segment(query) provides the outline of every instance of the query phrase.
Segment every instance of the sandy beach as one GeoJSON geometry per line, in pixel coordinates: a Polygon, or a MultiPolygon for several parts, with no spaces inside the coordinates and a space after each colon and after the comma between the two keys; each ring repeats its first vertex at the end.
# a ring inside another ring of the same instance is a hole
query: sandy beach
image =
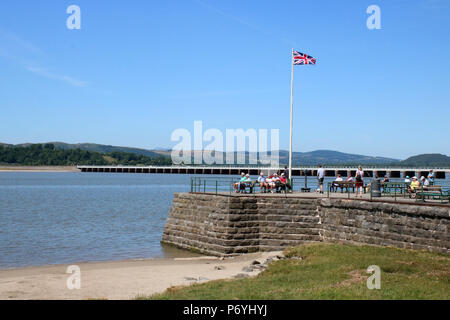
{"type": "Polygon", "coordinates": [[[0,166],[0,172],[80,172],[77,168],[76,166],[0,166]]]}
{"type": "Polygon", "coordinates": [[[67,281],[71,274],[66,273],[68,265],[61,265],[0,270],[0,299],[42,299],[46,300],[63,299],[77,300],[92,299],[133,299],[140,295],[149,295],[162,292],[172,286],[187,285],[211,280],[231,278],[241,273],[251,276],[257,275],[260,271],[244,272],[243,268],[250,265],[255,259],[262,263],[267,259],[282,253],[280,252],[258,252],[224,259],[206,256],[186,258],[135,260],[108,262],[82,263],[76,264],[80,269],[81,289],[67,289],[67,281]]]}

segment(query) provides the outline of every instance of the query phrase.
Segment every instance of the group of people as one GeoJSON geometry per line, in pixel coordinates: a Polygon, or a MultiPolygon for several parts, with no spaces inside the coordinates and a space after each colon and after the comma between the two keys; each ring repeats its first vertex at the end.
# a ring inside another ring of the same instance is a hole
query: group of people
{"type": "MultiPolygon", "coordinates": [[[[358,166],[358,168],[355,173],[355,177],[354,178],[351,174],[345,181],[345,182],[350,183],[355,183],[356,192],[356,196],[360,196],[362,198],[363,194],[364,180],[364,172],[362,168],[362,166],[358,166]]],[[[317,172],[317,175],[319,187],[319,192],[323,194],[323,184],[325,175],[325,171],[322,165],[319,165],[319,168],[317,172]]],[[[344,180],[340,174],[338,174],[336,179],[335,182],[344,182],[344,180]]],[[[332,185],[335,186],[335,184],[332,185]]]]}
{"type": "MultiPolygon", "coordinates": [[[[292,190],[292,187],[289,180],[289,172],[286,166],[285,169],[279,176],[276,172],[266,177],[262,171],[257,179],[258,180],[252,180],[249,174],[241,173],[241,179],[233,185],[236,193],[245,193],[247,186],[252,194],[254,186],[260,186],[260,193],[271,193],[292,190]]],[[[336,187],[340,186],[342,188],[342,182],[350,183],[354,183],[356,190],[356,197],[363,197],[364,179],[364,172],[362,166],[358,166],[354,176],[350,175],[344,180],[339,173],[332,186],[336,187]]],[[[420,186],[426,187],[434,183],[434,177],[433,170],[431,170],[427,177],[421,176],[420,180],[415,176],[412,177],[412,182],[407,175],[404,182],[407,183],[407,189],[410,194],[415,193],[416,189],[422,187],[420,186]]],[[[324,194],[323,186],[325,175],[325,169],[320,164],[317,172],[318,184],[319,185],[318,192],[324,194]]],[[[389,178],[386,174],[381,182],[381,185],[389,182],[389,178]]],[[[368,188],[370,188],[370,184],[368,184],[368,188]]]]}
{"type": "Polygon", "coordinates": [[[418,188],[423,187],[427,187],[430,185],[434,184],[434,175],[432,170],[430,170],[430,172],[427,177],[423,176],[420,177],[420,180],[415,176],[412,177],[412,182],[409,177],[407,175],[404,182],[407,184],[407,190],[410,195],[414,194],[418,188]]]}
{"type": "Polygon", "coordinates": [[[234,187],[236,193],[245,193],[248,186],[250,193],[252,193],[255,186],[259,186],[260,190],[260,193],[278,193],[282,191],[286,191],[292,189],[288,179],[289,175],[287,168],[279,175],[276,173],[271,174],[266,177],[262,171],[256,181],[252,180],[249,174],[241,173],[241,177],[239,181],[233,184],[233,189],[234,187]]]}
{"type": "MultiPolygon", "coordinates": [[[[356,195],[362,197],[363,190],[364,186],[364,172],[361,166],[359,166],[355,174],[355,179],[350,175],[345,181],[339,173],[334,182],[338,182],[331,185],[335,188],[339,186],[342,188],[341,182],[346,182],[350,183],[354,181],[356,189],[356,195]]],[[[404,181],[407,185],[407,190],[409,194],[415,193],[416,189],[422,187],[426,187],[434,183],[434,174],[432,169],[426,177],[422,175],[419,180],[416,176],[412,176],[412,181],[408,175],[404,181]]],[[[325,174],[323,168],[319,165],[319,170],[317,174],[319,180],[320,192],[323,193],[323,179],[325,174]]],[[[381,180],[381,186],[390,181],[387,175],[385,175],[383,180],[381,180]]],[[[370,182],[367,186],[368,189],[370,189],[371,184],[370,182]]]]}

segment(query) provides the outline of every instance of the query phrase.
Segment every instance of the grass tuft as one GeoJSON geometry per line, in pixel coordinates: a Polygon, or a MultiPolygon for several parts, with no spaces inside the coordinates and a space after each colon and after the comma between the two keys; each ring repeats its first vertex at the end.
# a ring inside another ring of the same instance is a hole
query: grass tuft
{"type": "Polygon", "coordinates": [[[228,299],[248,300],[257,299],[414,299],[450,299],[450,259],[448,255],[388,247],[344,245],[340,244],[319,244],[315,243],[286,249],[285,254],[289,259],[272,262],[266,270],[253,278],[229,280],[218,280],[200,284],[196,284],[169,288],[166,292],[148,297],[140,296],[139,299],[184,299],[188,300],[205,299],[213,300],[228,299]],[[371,274],[365,272],[370,265],[378,265],[381,270],[381,289],[369,290],[366,285],[367,279],[371,274]]]}

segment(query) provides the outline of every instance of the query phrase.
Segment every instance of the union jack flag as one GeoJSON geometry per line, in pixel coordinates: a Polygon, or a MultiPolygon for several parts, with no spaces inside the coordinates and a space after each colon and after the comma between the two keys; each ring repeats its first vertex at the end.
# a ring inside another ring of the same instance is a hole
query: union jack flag
{"type": "Polygon", "coordinates": [[[311,64],[315,65],[316,63],[316,59],[311,56],[293,50],[293,64],[296,65],[304,65],[311,64]]]}

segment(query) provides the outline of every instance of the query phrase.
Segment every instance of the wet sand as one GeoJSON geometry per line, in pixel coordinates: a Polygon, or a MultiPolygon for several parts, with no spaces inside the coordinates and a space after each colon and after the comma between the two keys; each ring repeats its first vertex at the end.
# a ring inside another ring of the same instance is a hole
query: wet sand
{"type": "Polygon", "coordinates": [[[206,256],[185,258],[138,260],[130,260],[110,262],[82,263],[76,264],[80,269],[81,289],[67,289],[67,282],[71,274],[66,273],[68,265],[61,265],[0,270],[0,299],[43,299],[47,300],[62,299],[78,300],[83,299],[133,299],[141,295],[149,295],[162,292],[172,286],[188,285],[194,283],[200,283],[211,280],[231,278],[241,273],[251,276],[257,275],[260,271],[242,272],[243,268],[250,265],[255,260],[262,262],[268,258],[281,254],[281,252],[258,252],[224,259],[206,256]]]}

